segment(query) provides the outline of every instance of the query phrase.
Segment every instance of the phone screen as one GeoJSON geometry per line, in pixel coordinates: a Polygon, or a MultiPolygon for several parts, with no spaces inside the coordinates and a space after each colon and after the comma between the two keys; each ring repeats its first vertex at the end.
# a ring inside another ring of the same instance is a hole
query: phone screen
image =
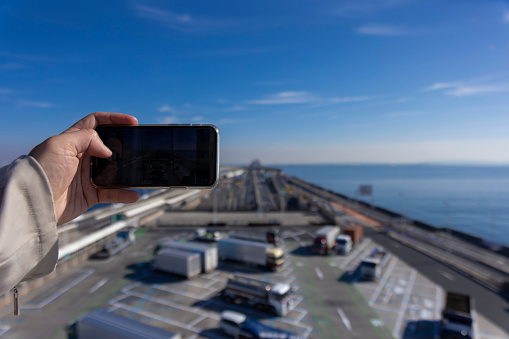
{"type": "Polygon", "coordinates": [[[216,183],[218,176],[218,133],[217,128],[211,125],[198,126],[180,125],[140,125],[136,126],[99,126],[96,130],[103,142],[113,153],[111,157],[105,159],[93,157],[91,164],[91,179],[93,184],[99,187],[113,188],[118,187],[149,188],[154,187],[210,187],[216,183]]]}

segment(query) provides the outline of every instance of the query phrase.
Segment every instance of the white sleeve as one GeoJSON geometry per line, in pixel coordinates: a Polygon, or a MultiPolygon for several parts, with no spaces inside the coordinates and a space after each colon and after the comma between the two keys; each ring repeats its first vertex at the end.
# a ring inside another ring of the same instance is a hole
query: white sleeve
{"type": "Polygon", "coordinates": [[[7,166],[0,168],[0,296],[6,293],[21,281],[35,279],[51,273],[55,268],[58,257],[58,237],[55,212],[51,188],[43,169],[32,156],[22,156],[7,166]]]}

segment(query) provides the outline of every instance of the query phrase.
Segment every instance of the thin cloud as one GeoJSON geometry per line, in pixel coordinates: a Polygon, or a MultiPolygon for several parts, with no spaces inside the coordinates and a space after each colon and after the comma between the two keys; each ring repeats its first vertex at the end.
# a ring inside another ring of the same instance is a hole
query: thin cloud
{"type": "Polygon", "coordinates": [[[320,99],[316,97],[305,91],[285,91],[270,95],[265,98],[256,100],[247,101],[249,104],[264,105],[294,104],[310,103],[319,101],[320,99]]]}
{"type": "Polygon", "coordinates": [[[168,116],[164,117],[158,118],[158,123],[163,124],[175,124],[179,122],[179,121],[178,117],[174,116],[168,116]]]}
{"type": "Polygon", "coordinates": [[[360,102],[374,99],[376,97],[370,96],[340,97],[324,98],[310,93],[306,91],[283,91],[265,97],[261,99],[248,101],[247,104],[267,105],[290,104],[310,104],[327,105],[341,103],[360,102]]]}
{"type": "Polygon", "coordinates": [[[333,103],[340,103],[357,102],[366,101],[374,99],[374,97],[366,96],[359,96],[357,97],[337,97],[329,99],[330,102],[333,103]]]}
{"type": "Polygon", "coordinates": [[[509,24],[509,11],[506,11],[503,15],[503,21],[505,24],[509,24]]]}
{"type": "Polygon", "coordinates": [[[203,118],[200,116],[195,116],[197,117],[193,117],[192,120],[194,122],[198,122],[203,121],[203,118]]]}
{"type": "Polygon", "coordinates": [[[507,89],[502,87],[496,86],[458,86],[458,87],[451,90],[445,92],[445,94],[460,97],[479,94],[482,93],[490,93],[506,91],[507,89]]]}
{"type": "Polygon", "coordinates": [[[157,109],[159,113],[160,112],[174,112],[174,109],[168,105],[164,105],[162,106],[157,109]]]}
{"type": "Polygon", "coordinates": [[[226,27],[230,25],[228,21],[223,21],[211,18],[199,17],[193,16],[187,13],[179,13],[169,10],[141,4],[137,4],[132,7],[139,17],[152,21],[171,29],[189,32],[192,31],[205,31],[222,27],[226,27]]]}
{"type": "Polygon", "coordinates": [[[3,51],[4,52],[0,52],[0,56],[1,56],[14,59],[27,61],[34,62],[63,62],[64,60],[57,58],[45,56],[41,56],[25,54],[20,54],[3,51]]]}
{"type": "Polygon", "coordinates": [[[17,105],[23,106],[41,108],[50,108],[55,106],[55,105],[49,102],[34,101],[24,100],[20,100],[16,102],[19,104],[17,105]]]}
{"type": "Polygon", "coordinates": [[[346,17],[353,17],[371,15],[381,11],[386,10],[406,4],[409,1],[405,0],[353,0],[351,1],[342,1],[332,10],[332,14],[339,16],[346,17]]]}
{"type": "Polygon", "coordinates": [[[374,24],[370,25],[359,26],[356,30],[357,33],[362,35],[385,36],[389,37],[392,36],[401,36],[410,35],[414,33],[408,29],[396,26],[388,25],[383,25],[374,24]]]}
{"type": "Polygon", "coordinates": [[[5,63],[0,65],[0,69],[7,70],[15,70],[24,68],[24,65],[20,63],[5,63]]]}
{"type": "Polygon", "coordinates": [[[474,80],[466,81],[444,82],[439,82],[425,88],[420,91],[425,92],[439,91],[446,95],[461,97],[475,95],[485,93],[491,93],[508,91],[509,87],[505,85],[482,85],[483,79],[478,79],[474,80]]]}
{"type": "Polygon", "coordinates": [[[8,88],[0,88],[0,94],[14,94],[17,92],[13,90],[8,88]]]}

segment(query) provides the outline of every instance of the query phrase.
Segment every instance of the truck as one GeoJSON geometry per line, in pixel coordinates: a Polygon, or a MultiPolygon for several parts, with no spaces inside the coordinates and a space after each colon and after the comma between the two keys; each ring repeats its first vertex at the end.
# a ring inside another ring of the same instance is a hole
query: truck
{"type": "Polygon", "coordinates": [[[333,250],[336,244],[336,239],[340,232],[340,228],[337,226],[325,226],[316,231],[314,240],[312,248],[313,252],[314,253],[323,255],[332,253],[333,250]]]}
{"type": "Polygon", "coordinates": [[[367,257],[363,259],[359,266],[361,279],[371,281],[378,280],[381,276],[384,269],[389,256],[388,254],[384,249],[376,247],[367,257]]]}
{"type": "Polygon", "coordinates": [[[221,293],[221,297],[225,302],[239,304],[244,304],[259,310],[269,312],[279,316],[286,316],[290,310],[294,308],[294,296],[292,286],[286,283],[273,283],[249,278],[238,275],[235,275],[231,278],[229,278],[225,287],[221,293]]]}
{"type": "Polygon", "coordinates": [[[244,324],[240,332],[236,338],[239,339],[267,339],[271,338],[286,339],[303,339],[305,338],[294,333],[284,330],[268,326],[256,320],[252,319],[248,319],[244,324]]]}
{"type": "Polygon", "coordinates": [[[229,238],[225,238],[218,241],[217,244],[218,255],[220,259],[227,260],[231,260],[258,266],[270,269],[274,271],[278,271],[283,269],[283,265],[285,261],[284,252],[280,247],[275,247],[271,244],[257,242],[246,240],[229,238]]]}
{"type": "Polygon", "coordinates": [[[181,339],[181,335],[177,333],[169,332],[165,330],[142,323],[136,320],[103,310],[99,310],[88,314],[78,319],[74,324],[70,326],[70,331],[69,338],[86,339],[97,339],[101,338],[120,339],[181,339]]]}
{"type": "Polygon", "coordinates": [[[474,337],[473,330],[473,319],[472,315],[473,305],[473,299],[468,295],[451,292],[447,292],[446,297],[445,307],[442,312],[442,317],[440,325],[440,338],[443,339],[454,338],[452,339],[459,338],[471,339],[474,337]]]}
{"type": "Polygon", "coordinates": [[[351,225],[346,227],[345,227],[343,232],[345,235],[349,235],[352,241],[353,246],[354,246],[359,243],[362,239],[363,235],[363,227],[359,225],[351,225]]]}
{"type": "Polygon", "coordinates": [[[201,265],[200,254],[174,249],[169,249],[168,248],[159,250],[152,263],[152,269],[164,272],[183,276],[189,279],[196,277],[201,273],[201,265]]]}
{"type": "Polygon", "coordinates": [[[359,225],[351,225],[344,228],[343,233],[337,236],[336,241],[336,245],[335,249],[338,254],[348,254],[354,246],[358,244],[361,240],[363,236],[363,227],[359,225]]]}
{"type": "Polygon", "coordinates": [[[168,241],[159,244],[159,249],[175,249],[192,253],[198,253],[200,256],[202,271],[204,273],[208,273],[212,272],[217,268],[218,264],[218,251],[216,247],[211,245],[207,245],[202,243],[190,242],[168,241]]]}
{"type": "Polygon", "coordinates": [[[106,259],[112,257],[117,254],[121,252],[131,245],[135,242],[135,237],[134,230],[130,230],[126,231],[119,231],[114,239],[105,244],[101,250],[94,255],[94,258],[102,259],[106,259]]]}
{"type": "Polygon", "coordinates": [[[282,238],[280,232],[278,228],[274,228],[270,230],[263,232],[258,232],[254,231],[250,232],[243,232],[231,233],[230,238],[240,239],[272,244],[276,246],[280,246],[282,242],[282,238]]]}

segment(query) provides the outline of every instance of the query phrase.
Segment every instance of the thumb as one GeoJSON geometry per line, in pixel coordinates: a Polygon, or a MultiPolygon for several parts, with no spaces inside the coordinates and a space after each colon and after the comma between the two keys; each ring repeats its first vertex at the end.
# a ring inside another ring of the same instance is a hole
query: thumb
{"type": "Polygon", "coordinates": [[[60,137],[66,138],[66,143],[70,148],[73,152],[75,156],[81,153],[86,153],[90,155],[102,158],[106,158],[112,155],[111,150],[106,146],[104,144],[97,133],[94,129],[83,129],[78,131],[73,132],[69,132],[61,134],[60,137]]]}

